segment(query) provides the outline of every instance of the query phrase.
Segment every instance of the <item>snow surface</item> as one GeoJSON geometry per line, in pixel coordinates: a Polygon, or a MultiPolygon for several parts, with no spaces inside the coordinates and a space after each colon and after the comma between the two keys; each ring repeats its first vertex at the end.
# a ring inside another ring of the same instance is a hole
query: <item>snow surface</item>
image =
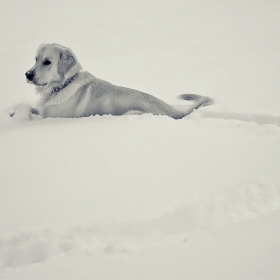
{"type": "Polygon", "coordinates": [[[191,275],[191,279],[276,279],[280,274],[280,242],[279,238],[280,178],[279,168],[280,156],[280,128],[275,125],[262,125],[234,120],[201,118],[198,112],[182,120],[176,121],[167,117],[147,115],[137,116],[96,116],[79,119],[48,119],[29,122],[20,122],[6,116],[1,117],[1,185],[0,212],[1,228],[0,251],[1,279],[175,279],[185,279],[191,275]]]}
{"type": "Polygon", "coordinates": [[[275,1],[221,1],[217,0],[201,1],[124,1],[54,1],[5,1],[1,6],[0,29],[2,37],[0,52],[2,58],[0,92],[0,279],[132,279],[274,279],[280,279],[280,175],[279,54],[279,3],[275,1]],[[215,105],[202,108],[181,120],[174,120],[164,116],[95,116],[77,119],[43,119],[23,120],[30,113],[27,105],[22,107],[22,113],[11,119],[7,113],[20,102],[32,102],[37,98],[31,86],[25,83],[24,72],[31,67],[37,46],[45,42],[57,42],[72,48],[85,68],[95,75],[111,82],[151,93],[176,106],[188,106],[187,102],[175,101],[174,96],[187,92],[207,95],[215,98],[215,105]]]}

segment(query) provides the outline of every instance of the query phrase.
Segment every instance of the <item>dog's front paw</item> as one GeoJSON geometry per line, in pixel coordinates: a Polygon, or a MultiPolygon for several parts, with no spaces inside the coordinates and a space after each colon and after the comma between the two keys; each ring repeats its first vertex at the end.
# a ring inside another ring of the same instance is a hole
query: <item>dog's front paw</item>
{"type": "Polygon", "coordinates": [[[31,106],[27,104],[23,104],[17,108],[15,112],[11,113],[10,112],[10,117],[13,117],[14,119],[21,120],[31,120],[31,106]]]}

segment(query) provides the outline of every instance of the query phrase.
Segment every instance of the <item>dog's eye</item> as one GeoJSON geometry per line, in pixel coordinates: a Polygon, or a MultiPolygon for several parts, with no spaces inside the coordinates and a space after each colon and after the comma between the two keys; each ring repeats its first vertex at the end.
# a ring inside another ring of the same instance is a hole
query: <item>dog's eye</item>
{"type": "Polygon", "coordinates": [[[42,63],[45,65],[50,65],[51,63],[51,61],[50,60],[46,60],[42,63]]]}

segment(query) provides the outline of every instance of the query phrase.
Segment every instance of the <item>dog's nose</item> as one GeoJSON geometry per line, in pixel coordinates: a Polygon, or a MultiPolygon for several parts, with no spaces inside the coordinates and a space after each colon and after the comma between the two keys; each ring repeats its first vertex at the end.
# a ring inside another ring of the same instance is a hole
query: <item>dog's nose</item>
{"type": "Polygon", "coordinates": [[[32,71],[27,71],[25,74],[27,79],[30,81],[32,81],[34,77],[34,72],[32,71]]]}

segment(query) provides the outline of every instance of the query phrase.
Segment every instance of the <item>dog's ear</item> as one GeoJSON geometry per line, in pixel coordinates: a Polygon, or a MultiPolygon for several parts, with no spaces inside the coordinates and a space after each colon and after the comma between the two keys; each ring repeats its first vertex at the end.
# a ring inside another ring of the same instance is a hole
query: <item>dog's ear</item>
{"type": "Polygon", "coordinates": [[[77,62],[74,56],[71,51],[67,49],[60,52],[60,60],[58,64],[58,73],[63,77],[71,68],[77,64],[77,62]]]}

